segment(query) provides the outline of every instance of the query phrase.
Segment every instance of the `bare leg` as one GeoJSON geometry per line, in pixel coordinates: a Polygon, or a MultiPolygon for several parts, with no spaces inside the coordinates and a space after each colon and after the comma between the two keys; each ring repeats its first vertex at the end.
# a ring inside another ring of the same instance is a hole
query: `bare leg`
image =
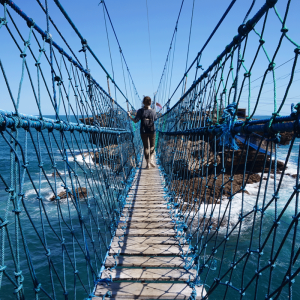
{"type": "Polygon", "coordinates": [[[149,134],[150,146],[150,164],[152,167],[156,167],[155,163],[154,162],[154,158],[155,142],[155,133],[150,135],[149,134]]]}

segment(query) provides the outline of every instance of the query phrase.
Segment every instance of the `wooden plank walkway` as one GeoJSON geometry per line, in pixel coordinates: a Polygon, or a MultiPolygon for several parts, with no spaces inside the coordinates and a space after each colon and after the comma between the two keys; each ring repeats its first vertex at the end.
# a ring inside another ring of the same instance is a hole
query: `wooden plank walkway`
{"type": "MultiPolygon", "coordinates": [[[[184,264],[184,260],[180,257],[182,250],[187,251],[188,245],[179,246],[174,227],[164,196],[164,191],[162,183],[163,179],[159,172],[158,168],[145,169],[145,160],[141,169],[137,172],[134,183],[129,193],[127,204],[124,209],[116,234],[112,242],[108,257],[105,263],[106,268],[102,273],[101,279],[107,279],[111,278],[114,282],[108,283],[102,282],[97,285],[94,299],[101,299],[110,292],[111,294],[111,299],[187,299],[191,296],[192,290],[186,282],[189,278],[192,280],[196,274],[196,270],[187,271],[183,268],[184,264]]],[[[202,286],[196,288],[197,295],[196,299],[201,299],[206,294],[205,290],[202,286]]]]}

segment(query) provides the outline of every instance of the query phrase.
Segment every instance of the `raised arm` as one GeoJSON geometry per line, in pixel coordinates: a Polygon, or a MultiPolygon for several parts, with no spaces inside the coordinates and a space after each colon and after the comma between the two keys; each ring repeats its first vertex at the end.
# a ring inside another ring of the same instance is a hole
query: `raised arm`
{"type": "Polygon", "coordinates": [[[140,120],[136,117],[134,118],[132,117],[130,112],[128,112],[128,115],[131,120],[135,123],[136,123],[140,120]]]}

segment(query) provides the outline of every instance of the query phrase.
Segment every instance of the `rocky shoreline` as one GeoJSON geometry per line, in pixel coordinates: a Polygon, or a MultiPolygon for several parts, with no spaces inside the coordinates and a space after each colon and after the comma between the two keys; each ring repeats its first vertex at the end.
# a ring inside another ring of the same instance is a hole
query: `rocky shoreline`
{"type": "MultiPolygon", "coordinates": [[[[221,198],[221,194],[227,198],[234,194],[242,192],[243,185],[245,193],[250,194],[247,190],[247,185],[257,183],[267,179],[267,175],[270,171],[271,175],[274,179],[274,169],[275,161],[270,159],[270,153],[262,153],[249,146],[248,156],[245,149],[243,152],[243,142],[237,141],[239,149],[234,151],[234,156],[232,150],[225,151],[224,156],[224,169],[222,166],[222,160],[221,153],[215,154],[212,150],[210,144],[203,140],[182,142],[184,141],[178,138],[176,146],[172,139],[167,142],[168,147],[175,149],[174,159],[172,165],[174,172],[170,185],[176,196],[181,198],[185,206],[190,203],[195,199],[202,199],[201,202],[205,202],[206,204],[219,203],[221,198]],[[198,158],[201,157],[205,157],[205,162],[198,158]],[[263,166],[265,162],[264,172],[261,176],[263,166]],[[244,169],[247,170],[244,176],[244,169]]],[[[291,133],[282,133],[282,137],[281,141],[286,145],[289,143],[293,136],[291,133]]],[[[276,165],[277,174],[281,174],[284,169],[285,162],[278,160],[276,165]]],[[[285,175],[296,178],[298,174],[293,174],[286,171],[285,175]]],[[[264,140],[261,145],[266,144],[264,140]]]]}

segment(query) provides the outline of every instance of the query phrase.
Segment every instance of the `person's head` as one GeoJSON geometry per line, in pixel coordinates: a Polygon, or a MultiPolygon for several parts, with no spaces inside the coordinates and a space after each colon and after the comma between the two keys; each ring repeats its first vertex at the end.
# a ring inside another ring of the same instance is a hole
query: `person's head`
{"type": "Polygon", "coordinates": [[[143,105],[146,107],[150,107],[151,103],[151,98],[148,96],[144,96],[143,101],[143,105]]]}

